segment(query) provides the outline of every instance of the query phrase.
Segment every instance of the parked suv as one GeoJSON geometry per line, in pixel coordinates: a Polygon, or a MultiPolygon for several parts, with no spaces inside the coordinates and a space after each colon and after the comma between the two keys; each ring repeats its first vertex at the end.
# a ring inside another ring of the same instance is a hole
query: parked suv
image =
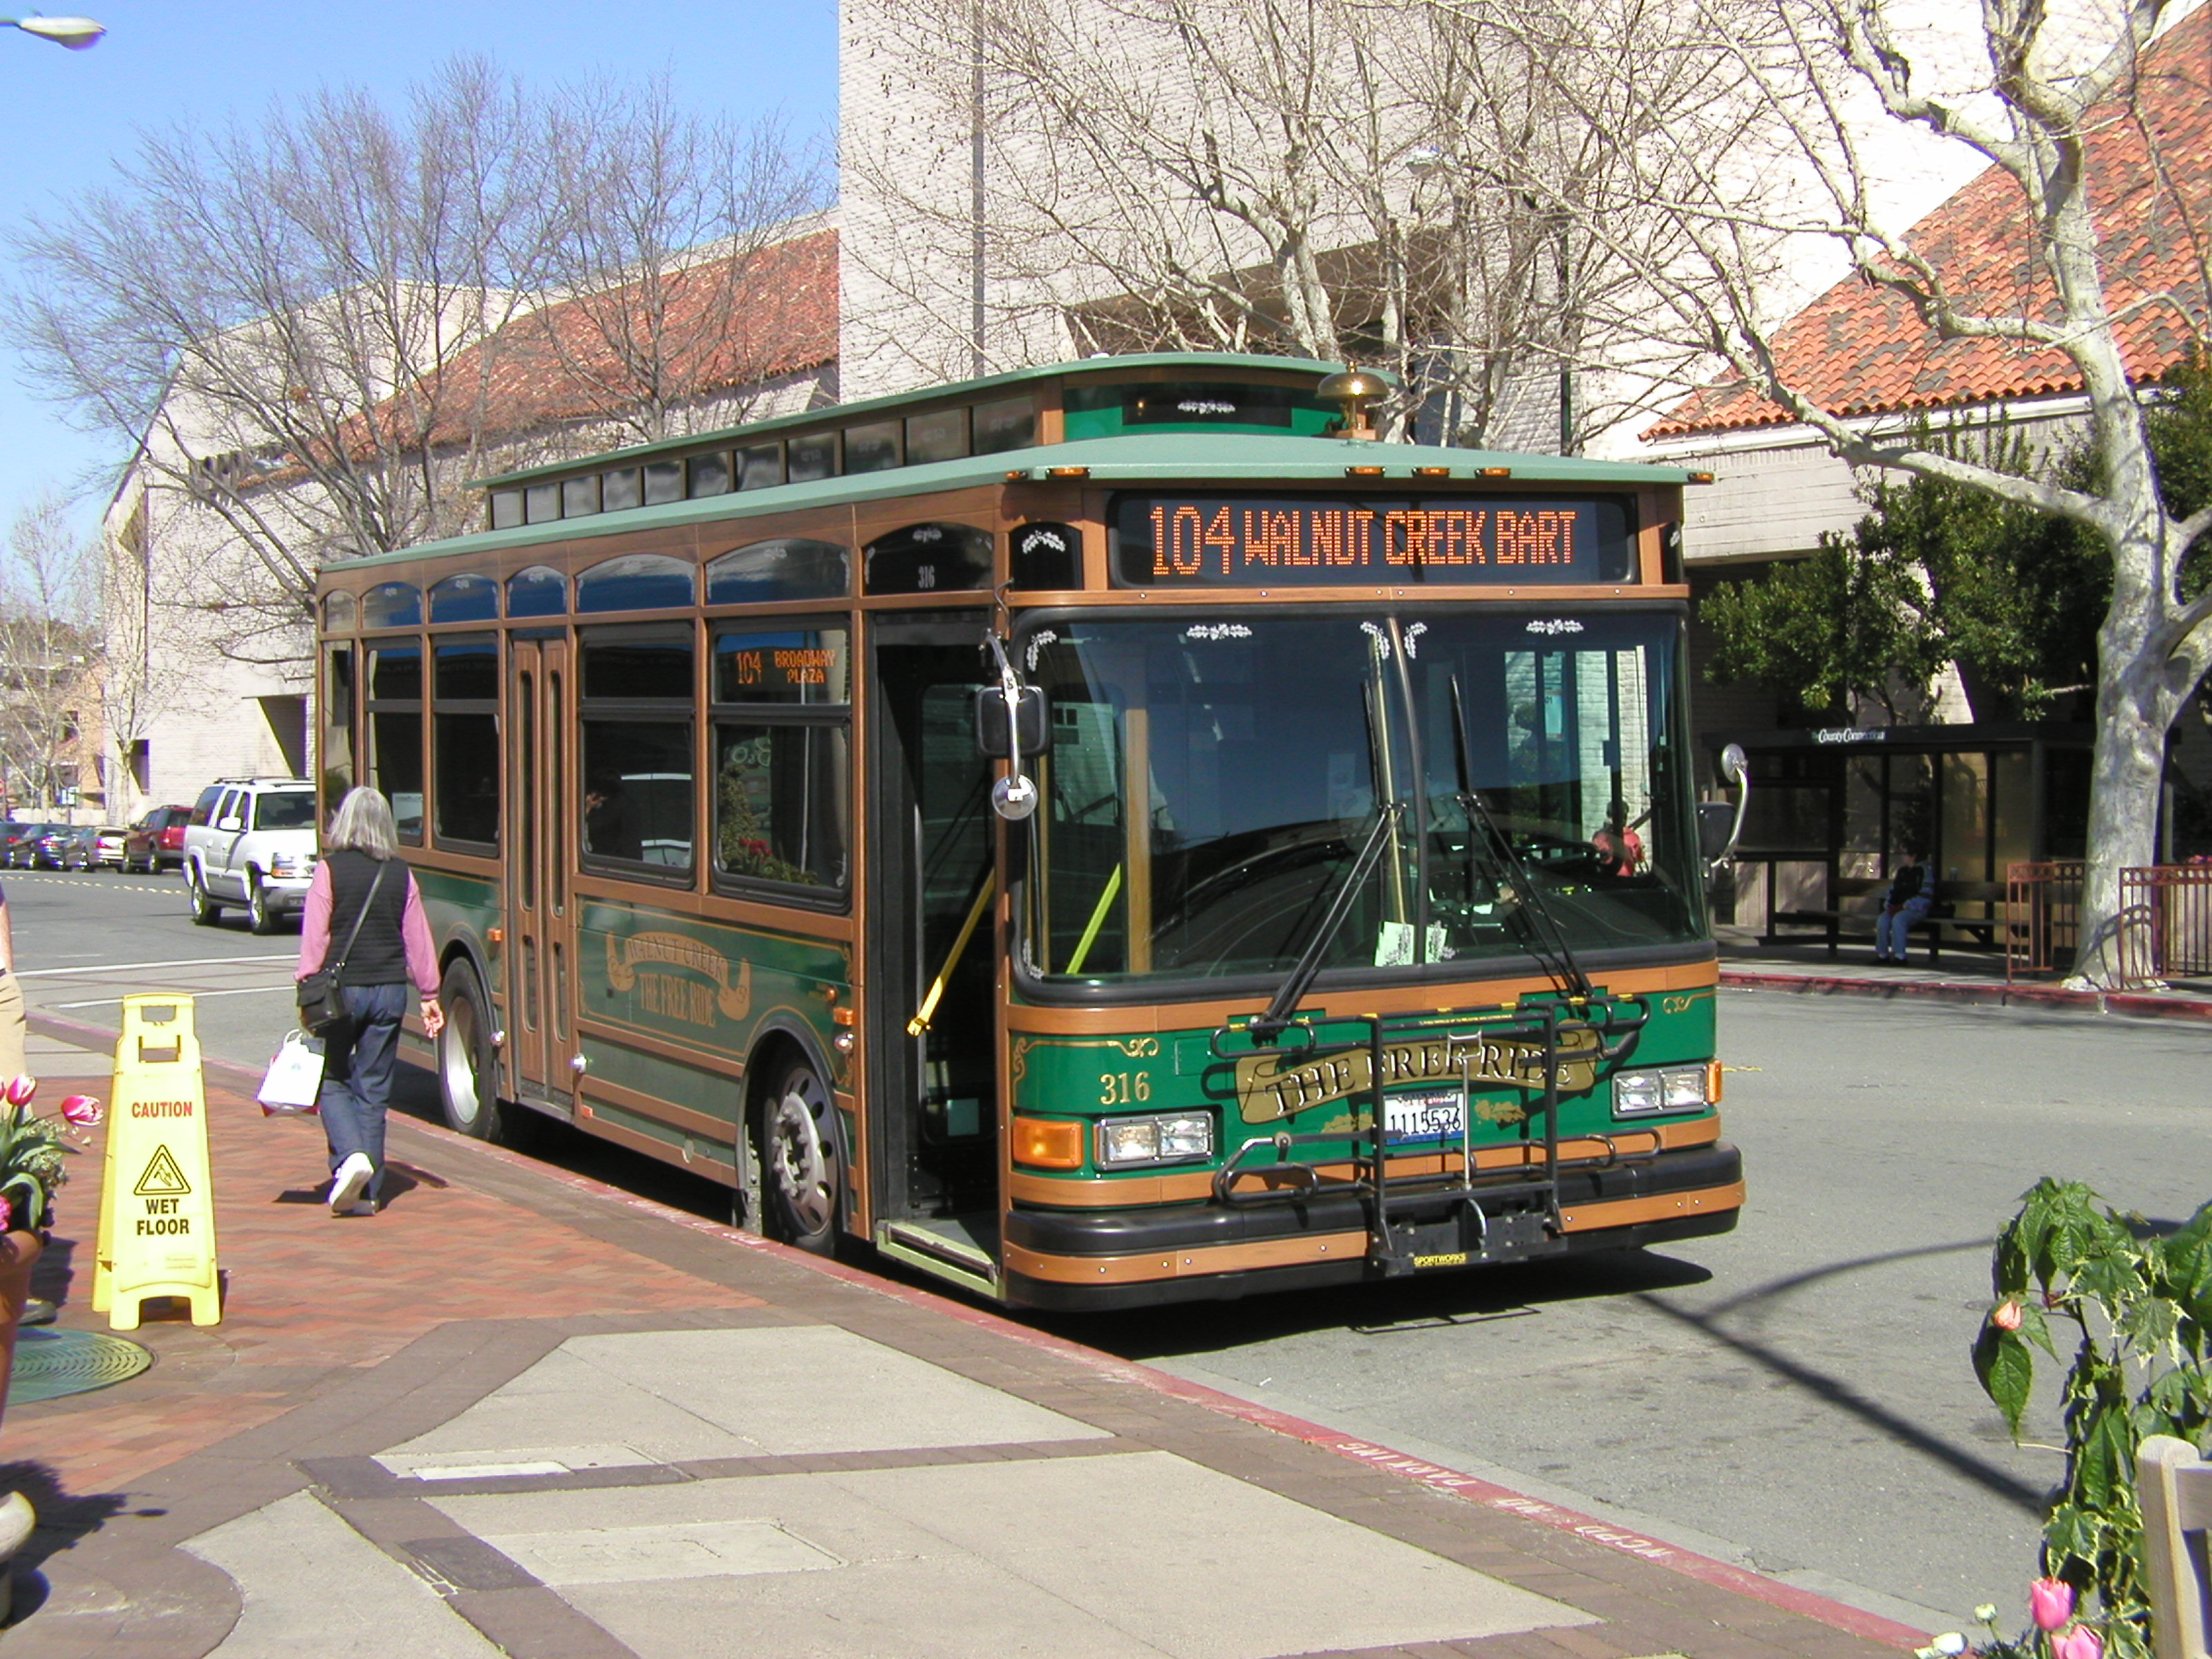
{"type": "Polygon", "coordinates": [[[271,933],[283,915],[301,908],[317,859],[316,793],[313,783],[299,778],[238,778],[220,780],[201,793],[183,837],[184,867],[194,921],[211,925],[226,905],[243,904],[256,933],[271,933]]]}
{"type": "Polygon", "coordinates": [[[183,865],[183,834],[191,817],[193,808],[183,805],[167,805],[155,808],[128,830],[122,864],[126,872],[137,870],[149,873],[183,865]]]}

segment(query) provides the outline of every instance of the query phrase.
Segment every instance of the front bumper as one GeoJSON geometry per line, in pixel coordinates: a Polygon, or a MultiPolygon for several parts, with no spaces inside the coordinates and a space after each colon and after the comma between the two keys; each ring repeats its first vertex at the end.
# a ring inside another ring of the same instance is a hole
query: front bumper
{"type": "Polygon", "coordinates": [[[302,908],[312,881],[312,875],[300,878],[263,877],[259,882],[270,909],[279,913],[289,913],[302,908]]]}
{"type": "MultiPolygon", "coordinates": [[[[1340,1188],[1307,1197],[1243,1206],[1201,1202],[1119,1210],[1081,1210],[1015,1206],[1006,1216],[1003,1244],[1008,1300],[1024,1305],[1077,1310],[1137,1306],[1385,1278],[1385,1267],[1372,1258],[1371,1200],[1340,1188]]],[[[1422,1266],[1449,1269],[1636,1248],[1732,1231],[1745,1195],[1741,1153],[1729,1142],[1714,1142],[1633,1161],[1562,1165],[1558,1183],[1559,1231],[1527,1213],[1478,1228],[1474,1249],[1441,1249],[1422,1266]]],[[[1435,1195],[1440,1216],[1456,1200],[1454,1190],[1439,1186],[1435,1195]]]]}

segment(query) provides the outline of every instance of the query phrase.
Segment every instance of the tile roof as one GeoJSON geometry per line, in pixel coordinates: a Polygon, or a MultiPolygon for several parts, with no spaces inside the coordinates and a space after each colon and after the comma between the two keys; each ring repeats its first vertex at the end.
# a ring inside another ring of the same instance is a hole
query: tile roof
{"type": "MultiPolygon", "coordinates": [[[[2144,53],[2136,112],[2116,110],[2092,132],[2088,172],[2108,299],[2116,313],[2148,296],[2173,292],[2196,312],[2193,320],[2170,302],[2151,302],[2118,324],[2129,374],[2137,382],[2155,380],[2191,354],[2208,304],[2205,246],[2195,239],[2212,233],[2212,97],[2206,77],[2212,6],[2172,27],[2144,53]]],[[[1776,334],[1775,357],[1783,376],[1831,414],[1845,416],[2079,392],[2081,376],[2063,353],[1992,340],[1937,341],[1901,296],[1852,276],[1827,290],[1776,334]]],[[[1913,226],[1906,239],[1952,285],[1962,309],[1991,314],[2057,316],[2051,283],[2033,261],[2026,198],[2013,178],[1992,165],[1913,226]]],[[[1734,376],[1695,392],[1642,435],[1652,439],[1792,423],[1796,418],[1734,376]]]]}
{"type": "MultiPolygon", "coordinates": [[[[487,340],[453,355],[436,372],[441,389],[454,389],[430,434],[434,446],[465,443],[472,426],[482,441],[498,441],[549,426],[613,416],[621,404],[645,400],[641,365],[655,367],[665,381],[659,395],[680,403],[834,362],[838,349],[838,232],[826,228],[677,273],[653,294],[641,285],[550,304],[509,322],[487,340]],[[610,337],[644,337],[657,325],[662,339],[657,353],[638,349],[627,362],[610,337]],[[482,380],[482,410],[471,408],[482,380]]],[[[369,419],[404,422],[407,393],[387,399],[369,419]]]]}

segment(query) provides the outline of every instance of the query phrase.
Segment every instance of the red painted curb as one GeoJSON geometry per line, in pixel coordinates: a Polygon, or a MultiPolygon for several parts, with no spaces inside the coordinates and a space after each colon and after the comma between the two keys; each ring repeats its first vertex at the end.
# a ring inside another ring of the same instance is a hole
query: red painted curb
{"type": "Polygon", "coordinates": [[[2212,999],[2184,999],[2148,993],[2106,993],[2073,991],[2053,986],[1986,984],[1967,981],[1869,980],[1838,975],[1807,975],[1723,969],[1718,981],[1724,988],[1809,994],[1845,994],[1881,999],[1915,999],[1985,1006],[2023,1006],[2093,1015],[2115,1014],[2135,1018],[2212,1019],[2212,999]]]}
{"type": "MultiPolygon", "coordinates": [[[[444,1126],[400,1115],[392,1125],[515,1167],[578,1192],[746,1249],[1069,1360],[1116,1380],[1276,1432],[1455,1498],[1506,1513],[1643,1559],[1688,1578],[1791,1612],[1870,1641],[1912,1650],[1926,1644],[1929,1633],[1740,1567],[1666,1543],[1468,1474],[1437,1465],[1022,1324],[1003,1315],[798,1250],[458,1133],[444,1126]]],[[[33,1014],[32,1028],[72,1042],[88,1037],[111,1048],[119,1034],[89,1024],[33,1014]]],[[[221,1058],[206,1058],[202,1064],[251,1092],[259,1083],[258,1071],[221,1058]]]]}

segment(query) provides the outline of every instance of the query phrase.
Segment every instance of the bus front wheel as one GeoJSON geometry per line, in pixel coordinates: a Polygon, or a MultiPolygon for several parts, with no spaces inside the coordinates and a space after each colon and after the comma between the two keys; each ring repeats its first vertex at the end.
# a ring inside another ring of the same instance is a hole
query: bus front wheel
{"type": "Polygon", "coordinates": [[[787,1060],[763,1099],[760,1113],[763,1182],[771,1235],[782,1243],[817,1255],[832,1255],[836,1241],[839,1191],[843,1179],[834,1098],[813,1066],[802,1058],[787,1060]]]}
{"type": "Polygon", "coordinates": [[[447,1021],[437,1040],[437,1068],[444,1115],[450,1127],[465,1136],[496,1143],[506,1139],[497,1088],[498,1073],[489,1002],[475,969],[465,960],[457,960],[447,970],[441,983],[440,1000],[447,1021]]]}

